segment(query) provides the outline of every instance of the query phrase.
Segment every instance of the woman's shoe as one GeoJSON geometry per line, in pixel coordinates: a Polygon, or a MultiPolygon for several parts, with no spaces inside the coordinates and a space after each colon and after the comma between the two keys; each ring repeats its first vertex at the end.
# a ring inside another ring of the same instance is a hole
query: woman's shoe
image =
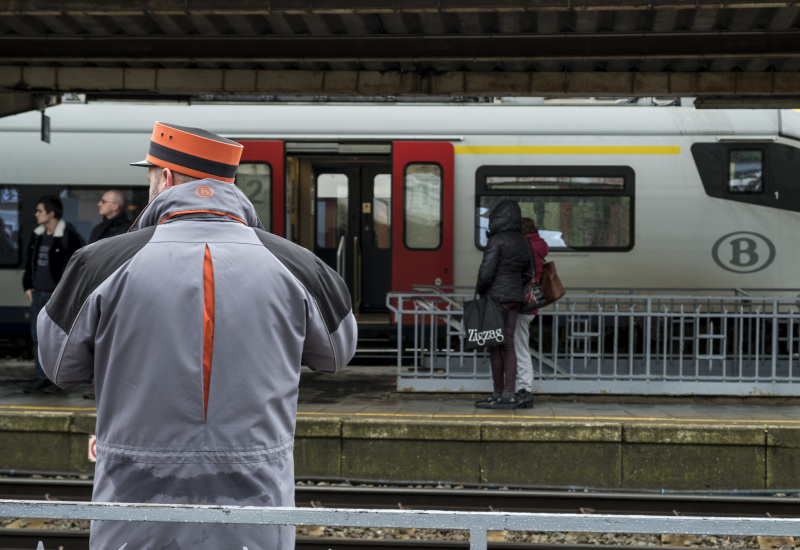
{"type": "Polygon", "coordinates": [[[533,408],[533,398],[532,394],[528,391],[523,389],[518,392],[516,397],[518,404],[518,408],[524,408],[529,409],[533,408]]]}
{"type": "Polygon", "coordinates": [[[493,406],[500,398],[502,394],[494,394],[493,392],[492,396],[485,399],[481,400],[475,402],[475,408],[494,408],[493,406]]]}
{"type": "Polygon", "coordinates": [[[518,402],[513,395],[509,397],[502,397],[495,401],[490,408],[497,409],[512,410],[518,408],[518,402]]]}

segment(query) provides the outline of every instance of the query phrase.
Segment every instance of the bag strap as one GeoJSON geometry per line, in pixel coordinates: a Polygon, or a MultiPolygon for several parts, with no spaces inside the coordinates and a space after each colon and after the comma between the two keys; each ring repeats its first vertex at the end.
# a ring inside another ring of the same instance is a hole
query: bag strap
{"type": "MultiPolygon", "coordinates": [[[[538,281],[538,273],[536,268],[535,255],[531,244],[528,241],[529,255],[529,259],[530,259],[532,275],[535,280],[538,281]]],[[[527,237],[526,240],[527,242],[527,237]]]]}

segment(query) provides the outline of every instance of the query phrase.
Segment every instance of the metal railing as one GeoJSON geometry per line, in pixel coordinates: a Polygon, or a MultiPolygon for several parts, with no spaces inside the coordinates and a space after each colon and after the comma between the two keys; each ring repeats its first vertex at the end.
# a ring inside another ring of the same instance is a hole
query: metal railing
{"type": "MultiPolygon", "coordinates": [[[[796,296],[756,296],[741,290],[731,290],[729,295],[608,294],[572,292],[556,303],[541,310],[530,326],[535,392],[548,394],[583,393],[686,395],[796,395],[800,381],[800,299],[796,296]]],[[[464,350],[463,303],[475,296],[458,288],[419,287],[415,292],[388,294],[387,303],[397,325],[398,391],[482,392],[491,388],[488,353],[464,350]]]]}
{"type": "Polygon", "coordinates": [[[580,514],[431,511],[258,507],[96,503],[0,500],[0,517],[124,521],[269,525],[287,525],[431,529],[442,530],[469,530],[470,550],[486,550],[488,531],[580,532],[597,533],[668,534],[760,536],[800,536],[800,518],[707,517],[580,514]]]}

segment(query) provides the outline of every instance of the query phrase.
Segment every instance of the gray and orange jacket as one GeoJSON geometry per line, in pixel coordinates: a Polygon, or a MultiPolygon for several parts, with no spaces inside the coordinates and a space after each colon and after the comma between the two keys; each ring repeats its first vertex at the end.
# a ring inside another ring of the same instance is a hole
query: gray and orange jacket
{"type": "MultiPolygon", "coordinates": [[[[238,505],[292,506],[294,502],[293,443],[301,362],[314,370],[334,373],[347,364],[354,354],[357,332],[349,295],[342,278],[307,250],[264,231],[248,199],[234,185],[208,179],[177,185],[159,194],[140,215],[128,234],[99,241],[76,252],[49,303],[38,318],[40,360],[49,378],[61,387],[73,386],[94,376],[97,400],[95,501],[238,505]]],[[[122,522],[94,522],[91,548],[180,548],[294,548],[294,528],[147,523],[138,525],[122,522]]]]}

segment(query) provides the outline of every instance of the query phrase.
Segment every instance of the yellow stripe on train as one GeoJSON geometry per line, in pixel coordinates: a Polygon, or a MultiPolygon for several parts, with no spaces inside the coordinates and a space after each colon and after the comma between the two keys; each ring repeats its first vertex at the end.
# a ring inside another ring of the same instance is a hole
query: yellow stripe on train
{"type": "Polygon", "coordinates": [[[678,146],[454,146],[455,154],[463,154],[484,155],[488,154],[501,155],[620,155],[679,155],[682,149],[678,146]]]}

